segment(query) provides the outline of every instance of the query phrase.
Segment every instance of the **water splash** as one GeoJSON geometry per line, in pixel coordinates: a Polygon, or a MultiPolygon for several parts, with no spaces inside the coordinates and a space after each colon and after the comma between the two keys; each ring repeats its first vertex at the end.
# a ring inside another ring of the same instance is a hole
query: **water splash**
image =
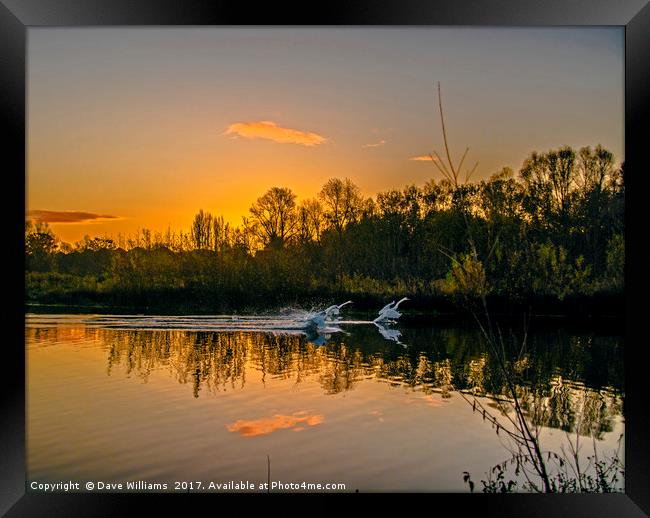
{"type": "MultiPolygon", "coordinates": [[[[184,315],[180,316],[158,315],[66,315],[64,320],[72,325],[81,323],[86,326],[120,330],[152,331],[161,330],[180,330],[192,332],[262,332],[274,334],[297,334],[304,335],[311,342],[318,345],[324,345],[335,333],[345,333],[340,325],[368,325],[374,323],[382,336],[387,339],[403,345],[399,340],[401,335],[400,331],[386,327],[390,321],[344,320],[340,319],[340,310],[353,302],[347,301],[341,304],[329,306],[323,309],[313,308],[309,310],[292,307],[285,307],[272,313],[253,315],[184,315]]],[[[54,318],[60,326],[62,315],[30,315],[27,324],[44,326],[54,318]]]]}

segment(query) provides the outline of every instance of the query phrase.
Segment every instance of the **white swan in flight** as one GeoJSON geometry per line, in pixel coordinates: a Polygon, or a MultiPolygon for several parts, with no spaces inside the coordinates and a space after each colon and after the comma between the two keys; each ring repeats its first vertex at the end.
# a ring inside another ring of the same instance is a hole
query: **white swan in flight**
{"type": "Polygon", "coordinates": [[[398,306],[403,302],[409,300],[406,296],[396,303],[392,302],[384,307],[379,311],[379,315],[373,322],[375,323],[395,319],[399,318],[401,315],[401,313],[397,311],[398,306]]]}
{"type": "Polygon", "coordinates": [[[324,310],[325,316],[325,318],[330,320],[334,317],[338,316],[341,308],[347,305],[352,303],[352,301],[347,301],[339,305],[333,305],[329,307],[324,310]]]}
{"type": "Polygon", "coordinates": [[[324,310],[314,313],[308,316],[307,320],[309,325],[314,325],[320,329],[326,327],[326,321],[330,321],[334,320],[334,317],[338,316],[341,308],[346,305],[352,303],[352,301],[347,301],[339,305],[333,305],[329,307],[324,310]]]}

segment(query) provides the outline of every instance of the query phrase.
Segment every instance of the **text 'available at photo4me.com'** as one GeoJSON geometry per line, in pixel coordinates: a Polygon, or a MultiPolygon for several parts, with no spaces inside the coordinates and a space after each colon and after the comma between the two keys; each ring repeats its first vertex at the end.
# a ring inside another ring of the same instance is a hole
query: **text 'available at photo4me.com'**
{"type": "Polygon", "coordinates": [[[347,491],[346,483],[332,482],[282,481],[253,482],[246,480],[212,481],[176,481],[168,482],[130,481],[70,481],[48,482],[31,481],[27,483],[28,491],[36,493],[75,493],[98,492],[114,493],[125,492],[232,492],[305,491],[309,492],[326,491],[347,491]]]}

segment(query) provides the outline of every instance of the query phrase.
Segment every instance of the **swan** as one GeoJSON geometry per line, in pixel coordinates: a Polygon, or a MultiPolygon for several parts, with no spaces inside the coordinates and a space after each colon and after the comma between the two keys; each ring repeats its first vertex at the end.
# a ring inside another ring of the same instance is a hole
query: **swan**
{"type": "Polygon", "coordinates": [[[321,329],[325,327],[325,311],[320,311],[312,314],[307,317],[307,326],[312,327],[310,326],[315,326],[316,328],[321,329]]]}
{"type": "Polygon", "coordinates": [[[352,303],[352,301],[347,301],[339,305],[333,305],[325,309],[318,312],[312,314],[307,317],[307,321],[309,326],[314,326],[319,329],[323,329],[326,325],[326,321],[332,321],[334,316],[338,316],[341,308],[346,305],[352,303]]]}
{"type": "Polygon", "coordinates": [[[350,304],[353,302],[351,301],[347,301],[339,305],[333,305],[324,310],[325,316],[326,319],[330,319],[331,320],[333,316],[334,317],[338,316],[339,314],[340,309],[346,305],[350,304]]]}
{"type": "Polygon", "coordinates": [[[398,306],[403,302],[409,300],[406,296],[396,303],[392,302],[384,307],[379,311],[379,315],[373,322],[375,323],[385,321],[392,319],[396,319],[400,317],[401,313],[397,311],[398,306]]]}
{"type": "Polygon", "coordinates": [[[410,300],[409,298],[405,297],[404,297],[397,302],[393,308],[393,309],[397,309],[398,305],[405,301],[410,300]]]}

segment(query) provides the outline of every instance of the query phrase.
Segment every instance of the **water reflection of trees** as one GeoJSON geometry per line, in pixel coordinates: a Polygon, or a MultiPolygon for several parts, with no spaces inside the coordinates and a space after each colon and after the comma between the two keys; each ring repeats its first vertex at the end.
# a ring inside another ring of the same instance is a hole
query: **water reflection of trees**
{"type": "Polygon", "coordinates": [[[564,381],[560,375],[549,382],[549,386],[533,390],[528,387],[518,387],[523,409],[530,418],[533,424],[555,428],[585,436],[602,439],[604,433],[613,431],[615,417],[622,414],[622,403],[621,398],[611,391],[606,389],[596,390],[590,389],[581,384],[564,381]]]}
{"type": "MultiPolygon", "coordinates": [[[[232,332],[143,331],[86,329],[108,345],[108,371],[110,375],[118,365],[129,375],[137,375],[146,382],[155,369],[167,369],[180,384],[192,383],[195,398],[204,389],[213,393],[245,387],[247,372],[258,371],[264,384],[271,379],[292,380],[296,384],[308,379],[317,381],[326,394],[334,394],[353,389],[363,378],[382,379],[429,393],[438,392],[444,397],[452,397],[455,389],[495,398],[494,406],[500,406],[496,399],[506,393],[505,385],[493,358],[486,352],[479,335],[462,329],[404,329],[410,344],[423,344],[404,350],[360,326],[346,335],[335,335],[325,346],[317,346],[301,335],[232,332]]],[[[553,333],[529,338],[528,353],[510,366],[517,375],[516,383],[525,410],[535,423],[572,432],[599,437],[612,430],[615,417],[622,413],[622,348],[620,339],[611,337],[581,336],[553,333]]]]}

